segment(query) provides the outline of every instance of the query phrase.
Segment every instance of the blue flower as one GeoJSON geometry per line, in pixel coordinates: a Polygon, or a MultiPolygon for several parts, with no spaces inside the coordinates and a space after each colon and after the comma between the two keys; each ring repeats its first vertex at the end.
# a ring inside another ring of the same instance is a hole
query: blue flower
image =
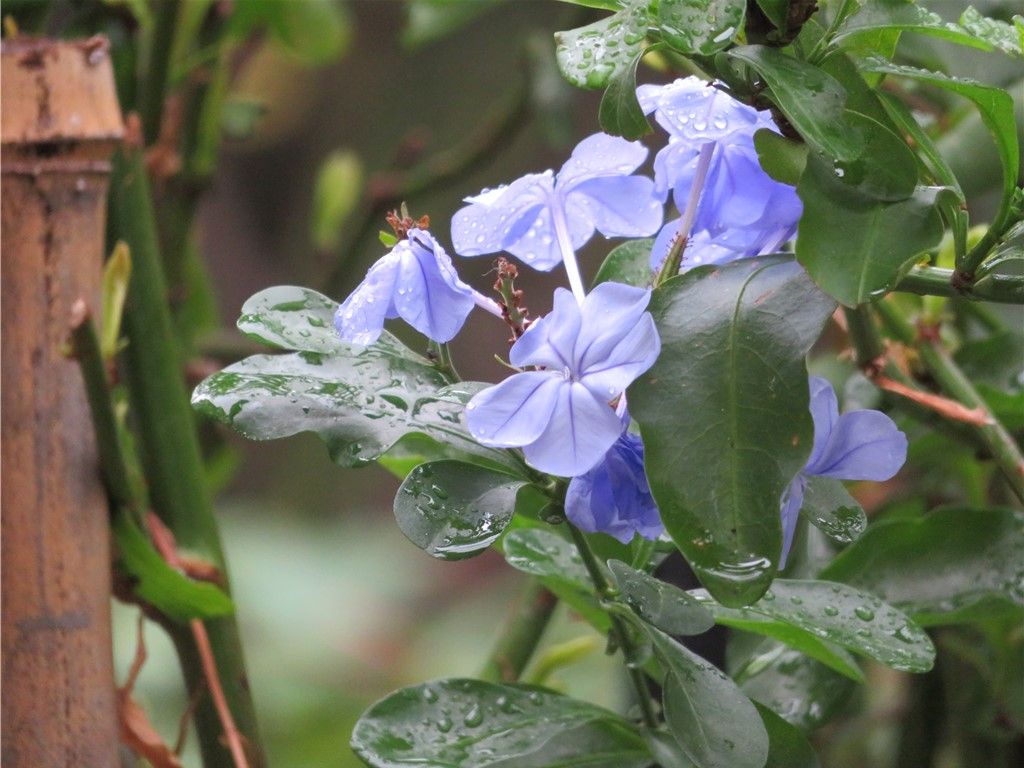
{"type": "Polygon", "coordinates": [[[791,547],[808,477],[817,476],[845,480],[888,480],[899,471],[906,459],[907,439],[890,418],[881,412],[872,410],[858,410],[839,415],[837,397],[829,382],[822,378],[811,376],[810,381],[810,410],[814,424],[814,440],[811,454],[805,466],[790,483],[782,497],[781,508],[784,542],[780,568],[784,566],[791,547]]]}
{"type": "Polygon", "coordinates": [[[418,331],[437,342],[447,342],[457,334],[476,302],[474,291],[459,279],[449,256],[428,231],[414,228],[394,248],[371,267],[363,281],[337,310],[334,319],[336,329],[343,340],[357,345],[370,345],[380,337],[385,319],[400,317],[418,331]]]}
{"type": "Polygon", "coordinates": [[[482,444],[498,447],[522,447],[527,462],[541,471],[568,477],[584,474],[598,463],[622,433],[622,425],[611,405],[636,378],[653,365],[660,351],[660,342],[652,317],[646,310],[650,295],[649,291],[609,281],[599,285],[579,304],[566,289],[556,288],[552,312],[535,322],[510,350],[510,360],[514,366],[540,368],[514,374],[497,385],[478,393],[467,405],[467,421],[471,434],[482,444]]]}
{"type": "MultiPolygon", "coordinates": [[[[664,200],[671,189],[677,208],[686,215],[686,209],[693,206],[685,233],[688,237],[684,266],[728,261],[774,251],[793,236],[803,208],[794,188],[771,179],[761,168],[752,138],[757,129],[778,130],[769,114],[740,103],[712,85],[692,77],[663,86],[641,85],[637,92],[642,108],[670,133],[669,144],[655,156],[655,190],[664,200]]],[[[658,268],[666,257],[672,241],[679,235],[682,221],[676,220],[664,226],[651,253],[652,268],[658,268]]]]}
{"type": "Polygon", "coordinates": [[[639,437],[626,431],[618,439],[597,465],[582,475],[573,478],[568,487],[565,502],[565,511],[568,518],[576,527],[588,532],[600,532],[609,534],[623,543],[629,543],[636,534],[648,539],[657,539],[664,529],[644,471],[643,444],[639,437]]]}
{"type": "Polygon", "coordinates": [[[464,256],[476,256],[506,251],[537,270],[549,271],[590,240],[596,229],[607,237],[641,237],[656,233],[662,221],[662,205],[653,192],[653,181],[644,177],[630,175],[646,160],[647,150],[642,144],[599,133],[582,140],[556,176],[551,171],[523,176],[510,184],[467,198],[468,205],[457,212],[452,220],[452,238],[455,251],[464,256]]]}

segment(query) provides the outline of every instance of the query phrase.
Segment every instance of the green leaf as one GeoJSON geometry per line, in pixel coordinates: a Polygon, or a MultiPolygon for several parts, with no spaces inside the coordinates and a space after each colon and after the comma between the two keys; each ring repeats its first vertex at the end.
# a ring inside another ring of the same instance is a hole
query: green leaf
{"type": "MultiPolygon", "coordinates": [[[[762,599],[749,607],[732,613],[758,614],[800,629],[820,639],[840,646],[901,671],[920,672],[929,671],[934,661],[935,650],[926,633],[903,613],[875,596],[844,584],[825,581],[777,579],[762,599]]],[[[710,602],[709,607],[719,621],[719,613],[710,602]]],[[[696,592],[698,598],[709,599],[696,592]]]]}
{"type": "Polygon", "coordinates": [[[311,289],[293,286],[275,286],[261,291],[251,297],[243,304],[237,326],[245,335],[256,341],[283,349],[295,351],[341,354],[352,349],[340,339],[334,328],[333,317],[339,305],[329,298],[311,289]]]}
{"type": "Polygon", "coordinates": [[[846,306],[856,306],[892,288],[921,253],[939,242],[944,228],[935,203],[944,188],[922,187],[906,200],[888,202],[862,195],[836,177],[837,169],[824,159],[812,155],[797,190],[804,206],[797,239],[797,257],[817,285],[846,306]]]}
{"type": "Polygon", "coordinates": [[[362,166],[357,155],[350,151],[337,151],[330,154],[320,166],[314,191],[311,224],[313,241],[320,250],[330,250],[336,248],[340,243],[344,224],[358,203],[362,194],[363,178],[362,166]]]}
{"type": "MultiPolygon", "coordinates": [[[[904,140],[884,124],[870,116],[847,109],[846,120],[859,130],[865,141],[864,151],[860,158],[849,162],[836,162],[833,167],[840,181],[867,197],[885,201],[898,201],[907,199],[914,192],[918,177],[918,168],[915,156],[904,140]]],[[[883,112],[882,117],[888,118],[883,112]]]]}
{"type": "Polygon", "coordinates": [[[633,0],[616,13],[584,27],[555,33],[557,63],[564,77],[575,86],[590,89],[604,88],[615,77],[631,66],[644,49],[646,30],[651,22],[646,0],[633,0]]]}
{"type": "Polygon", "coordinates": [[[861,538],[841,553],[821,574],[821,578],[847,583],[869,591],[904,610],[920,624],[927,626],[986,620],[999,611],[1020,611],[1024,606],[1024,585],[1021,553],[1024,549],[1024,514],[1010,509],[970,509],[948,508],[936,511],[920,519],[883,520],[871,525],[861,538]]]}
{"type": "MultiPolygon", "coordinates": [[[[739,663],[739,669],[734,674],[744,693],[769,708],[789,723],[806,732],[812,731],[835,716],[856,687],[854,682],[822,664],[784,645],[770,641],[763,641],[739,663]]],[[[749,636],[741,636],[744,641],[749,636]]]]}
{"type": "Polygon", "coordinates": [[[1020,157],[1013,101],[1008,92],[999,88],[988,86],[966,78],[956,78],[940,73],[895,63],[876,57],[871,57],[862,62],[862,67],[868,71],[911,78],[950,91],[970,100],[976,105],[983,121],[995,140],[1003,171],[1003,199],[1012,198],[1019,169],[1020,157]]]}
{"type": "Polygon", "coordinates": [[[185,623],[193,619],[205,619],[228,615],[234,612],[233,601],[220,589],[211,583],[192,580],[170,566],[158,553],[147,538],[126,514],[118,513],[112,523],[112,530],[121,564],[134,580],[133,593],[176,622],[185,623]]]}
{"type": "Polygon", "coordinates": [[[608,565],[623,598],[643,620],[663,631],[673,635],[697,635],[708,631],[715,623],[713,615],[694,598],[684,591],[617,560],[609,560],[608,565]]]}
{"type": "Polygon", "coordinates": [[[650,625],[642,625],[652,642],[655,653],[667,671],[663,688],[665,721],[686,756],[699,768],[761,768],[765,765],[769,748],[767,733],[753,705],[732,680],[713,665],[691,652],[667,635],[650,625]]]}
{"type": "Polygon", "coordinates": [[[796,263],[786,257],[760,257],[716,267],[699,268],[672,279],[654,292],[650,308],[661,338],[662,352],[656,364],[630,388],[630,411],[641,427],[651,488],[668,531],[709,591],[723,604],[737,606],[755,602],[769,586],[783,544],[778,502],[784,489],[809,456],[812,438],[805,356],[834,309],[834,303],[819,291],[796,263]]]}
{"type": "Polygon", "coordinates": [[[591,591],[593,587],[588,573],[576,548],[572,543],[553,532],[537,528],[528,528],[511,531],[501,542],[506,561],[514,568],[534,576],[552,578],[584,591],[591,591]]]}
{"type": "Polygon", "coordinates": [[[641,108],[636,93],[636,69],[646,51],[641,51],[629,66],[617,72],[610,80],[600,103],[599,110],[599,123],[606,133],[632,140],[638,139],[651,131],[651,127],[641,108]]]}
{"type": "Polygon", "coordinates": [[[454,460],[442,460],[420,464],[403,481],[394,500],[394,513],[400,529],[415,544],[433,557],[448,560],[464,559],[480,553],[488,548],[506,528],[514,513],[517,493],[527,482],[504,473],[454,460]]]}
{"type": "Polygon", "coordinates": [[[769,754],[765,768],[820,768],[820,762],[811,744],[802,731],[782,718],[767,706],[754,702],[769,737],[769,754]]]}
{"type": "Polygon", "coordinates": [[[969,5],[959,18],[959,24],[976,38],[984,42],[1008,55],[1019,57],[1023,56],[1021,37],[1014,25],[984,16],[973,7],[969,5]]]}
{"type": "Polygon", "coordinates": [[[645,768],[651,763],[651,756],[637,729],[625,719],[608,710],[533,686],[500,684],[468,679],[447,679],[398,690],[375,704],[360,717],[352,733],[351,746],[358,756],[371,768],[398,768],[406,765],[433,768],[566,768],[584,766],[591,768],[645,768]]]}
{"type": "Polygon", "coordinates": [[[100,351],[104,360],[112,360],[119,350],[121,325],[131,270],[131,258],[128,246],[125,242],[118,240],[104,266],[101,290],[101,300],[100,351]]]}
{"type": "Polygon", "coordinates": [[[761,128],[754,133],[754,143],[762,169],[774,180],[796,187],[807,163],[807,146],[803,143],[787,139],[774,131],[761,128]]]}
{"type": "Polygon", "coordinates": [[[653,246],[653,239],[628,240],[614,248],[607,256],[594,279],[594,285],[609,281],[619,282],[638,287],[649,287],[653,273],[650,265],[650,257],[653,246]]]}
{"type": "Polygon", "coordinates": [[[788,17],[790,5],[790,0],[757,0],[757,5],[768,19],[781,33],[785,34],[788,30],[788,17]]]}
{"type": "Polygon", "coordinates": [[[303,63],[312,66],[326,64],[340,56],[346,49],[351,38],[351,30],[345,8],[335,0],[305,0],[301,2],[267,2],[263,0],[235,0],[231,20],[231,30],[236,37],[245,37],[256,27],[265,27],[270,33],[274,41],[289,55],[303,63]]]}
{"type": "Polygon", "coordinates": [[[814,476],[808,478],[801,514],[828,536],[840,543],[847,544],[858,538],[867,526],[867,516],[860,504],[851,496],[841,481],[833,478],[814,476]]]}
{"type": "Polygon", "coordinates": [[[746,0],[660,0],[657,22],[663,38],[672,47],[684,54],[709,56],[727,48],[743,27],[746,10],[746,0]]]}
{"type": "Polygon", "coordinates": [[[415,49],[444,38],[459,30],[479,16],[497,6],[499,0],[475,0],[469,3],[462,0],[411,0],[407,4],[408,21],[401,37],[402,44],[408,48],[415,49]]]}
{"type": "Polygon", "coordinates": [[[817,67],[787,55],[777,49],[754,45],[737,47],[727,52],[727,56],[740,60],[755,69],[769,87],[771,97],[789,121],[811,147],[822,153],[838,160],[851,161],[859,157],[864,149],[864,142],[859,133],[847,122],[844,110],[846,91],[838,81],[817,67]]]}

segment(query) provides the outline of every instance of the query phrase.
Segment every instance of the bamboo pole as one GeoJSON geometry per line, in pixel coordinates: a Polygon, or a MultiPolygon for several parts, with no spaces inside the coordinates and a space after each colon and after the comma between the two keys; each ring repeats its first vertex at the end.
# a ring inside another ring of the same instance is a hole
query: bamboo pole
{"type": "Polygon", "coordinates": [[[2,322],[2,566],[2,763],[9,768],[115,767],[118,761],[110,618],[110,561],[107,504],[97,467],[97,457],[84,388],[75,363],[63,354],[71,307],[78,298],[98,307],[110,156],[123,131],[105,39],[69,42],[17,38],[4,42],[0,51],[2,86],[2,243],[0,247],[2,322]]]}

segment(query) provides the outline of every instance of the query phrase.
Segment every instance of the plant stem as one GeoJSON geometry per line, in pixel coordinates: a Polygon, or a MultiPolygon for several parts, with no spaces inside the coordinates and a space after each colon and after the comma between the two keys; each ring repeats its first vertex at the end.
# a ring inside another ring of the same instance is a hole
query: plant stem
{"type": "Polygon", "coordinates": [[[1024,460],[1019,447],[1003,425],[992,412],[969,380],[949,355],[938,338],[929,334],[921,335],[891,302],[882,301],[873,306],[890,332],[901,342],[917,350],[921,360],[946,394],[956,399],[968,408],[979,410],[984,414],[986,423],[973,427],[974,431],[988,449],[1018,498],[1024,501],[1024,460]]]}
{"type": "Polygon", "coordinates": [[[682,215],[677,233],[671,244],[668,254],[660,267],[654,285],[660,285],[668,279],[679,274],[685,249],[696,217],[699,203],[715,147],[715,142],[708,142],[702,145],[685,208],[682,215]]]}
{"type": "MultiPolygon", "coordinates": [[[[221,543],[204,474],[195,423],[181,371],[169,309],[146,170],[140,149],[125,148],[116,155],[111,183],[109,228],[112,242],[122,238],[131,248],[133,265],[123,323],[129,342],[125,355],[125,371],[132,402],[132,413],[139,427],[140,448],[153,506],[182,548],[211,561],[228,580],[221,543]]],[[[262,755],[235,616],[229,616],[205,622],[228,704],[245,739],[254,765],[262,765],[262,755]]],[[[203,699],[196,712],[196,725],[205,767],[232,766],[233,762],[221,743],[220,718],[208,696],[203,699]]],[[[190,692],[203,680],[202,668],[195,656],[192,634],[186,626],[172,632],[190,692]]]]}
{"type": "Polygon", "coordinates": [[[1024,277],[1013,275],[989,275],[975,283],[963,284],[954,282],[959,271],[927,266],[913,268],[898,284],[894,290],[921,295],[955,297],[999,303],[1024,304],[1024,277]]]}
{"type": "Polygon", "coordinates": [[[446,343],[440,343],[431,340],[428,345],[428,353],[436,369],[451,383],[455,383],[461,380],[457,369],[455,368],[449,345],[446,343]]]}
{"type": "MultiPolygon", "coordinates": [[[[644,725],[654,730],[659,725],[657,716],[643,672],[632,662],[638,655],[636,650],[621,618],[614,613],[608,613],[611,624],[610,634],[614,642],[622,649],[630,679],[640,708],[644,725]]],[[[571,535],[594,585],[600,600],[613,599],[619,594],[613,587],[583,533],[570,523],[567,523],[571,535]]]]}
{"type": "Polygon", "coordinates": [[[521,593],[503,626],[498,639],[480,674],[480,679],[496,682],[514,682],[518,680],[536,649],[557,605],[557,598],[536,579],[530,578],[526,582],[521,593]]]}
{"type": "Polygon", "coordinates": [[[145,141],[148,146],[156,141],[160,131],[170,67],[170,56],[173,45],[180,3],[180,0],[163,0],[158,6],[147,58],[147,75],[141,91],[139,107],[145,141]]]}

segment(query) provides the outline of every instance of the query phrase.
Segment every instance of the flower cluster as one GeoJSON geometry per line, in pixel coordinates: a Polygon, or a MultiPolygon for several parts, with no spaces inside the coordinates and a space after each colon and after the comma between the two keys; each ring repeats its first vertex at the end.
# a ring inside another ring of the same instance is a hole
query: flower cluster
{"type": "MultiPolygon", "coordinates": [[[[627,542],[635,535],[656,539],[663,528],[644,473],[642,441],[627,430],[626,389],[656,361],[661,347],[648,306],[650,290],[606,282],[587,293],[575,254],[598,232],[607,237],[647,237],[660,232],[650,259],[656,271],[673,243],[686,246],[684,266],[721,261],[772,251],[791,237],[802,209],[793,189],[772,180],[760,168],[752,139],[756,129],[775,129],[770,117],[732,99],[717,87],[690,77],[664,86],[644,85],[637,90],[640,103],[669,134],[668,144],[655,155],[653,179],[635,173],[649,155],[643,144],[599,133],[581,141],[558,172],[530,173],[506,185],[469,197],[450,223],[455,253],[465,257],[509,253],[531,268],[547,272],[563,264],[571,291],[556,289],[551,312],[525,328],[520,324],[508,358],[516,373],[479,393],[466,406],[466,421],[473,438],[488,446],[521,449],[526,462],[542,472],[571,479],[566,496],[566,514],[580,529],[605,532],[627,542]],[[682,217],[662,227],[665,203],[671,195],[682,217]]],[[[435,342],[446,343],[459,332],[474,306],[507,320],[512,309],[479,293],[459,279],[450,258],[424,224],[409,221],[409,226],[396,230],[402,239],[368,271],[365,279],[338,309],[334,322],[341,337],[352,344],[369,345],[380,336],[385,320],[399,317],[435,342]]]]}

